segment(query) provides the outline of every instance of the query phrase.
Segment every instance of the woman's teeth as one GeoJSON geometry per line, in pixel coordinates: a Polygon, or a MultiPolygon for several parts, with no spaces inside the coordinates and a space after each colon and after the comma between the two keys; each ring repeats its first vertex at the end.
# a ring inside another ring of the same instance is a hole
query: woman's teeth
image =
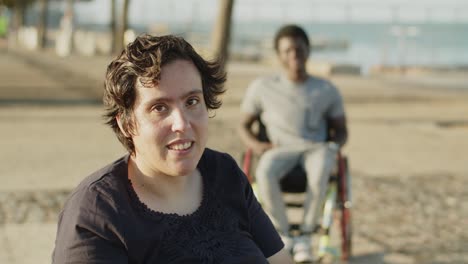
{"type": "Polygon", "coordinates": [[[177,144],[169,146],[169,149],[178,150],[185,150],[191,147],[192,143],[193,142],[188,142],[181,144],[177,144]]]}

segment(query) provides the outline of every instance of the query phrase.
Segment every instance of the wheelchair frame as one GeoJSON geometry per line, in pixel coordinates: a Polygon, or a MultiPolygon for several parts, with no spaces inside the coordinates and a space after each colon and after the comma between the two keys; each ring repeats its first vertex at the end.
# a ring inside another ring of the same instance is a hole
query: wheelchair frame
{"type": "MultiPolygon", "coordinates": [[[[330,234],[331,228],[337,220],[340,226],[341,250],[341,260],[348,261],[352,254],[352,226],[351,211],[352,207],[351,192],[351,179],[348,166],[348,158],[339,151],[337,159],[337,166],[334,173],[330,177],[326,195],[323,203],[322,216],[321,221],[316,231],[319,236],[318,250],[317,254],[319,261],[329,253],[330,249],[330,234]]],[[[306,176],[304,171],[297,165],[293,170],[286,175],[280,182],[281,190],[286,193],[301,193],[305,192],[306,186],[306,176]]],[[[242,169],[255,190],[255,179],[252,172],[253,162],[255,155],[251,149],[247,149],[242,158],[242,169]]],[[[259,125],[258,138],[262,141],[268,141],[264,125],[258,120],[259,125]]]]}

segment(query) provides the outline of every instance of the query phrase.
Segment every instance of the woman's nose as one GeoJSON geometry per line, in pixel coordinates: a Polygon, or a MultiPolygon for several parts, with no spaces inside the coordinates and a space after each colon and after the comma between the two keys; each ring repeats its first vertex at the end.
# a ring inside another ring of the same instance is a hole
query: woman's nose
{"type": "Polygon", "coordinates": [[[172,130],[175,132],[183,132],[188,128],[190,127],[190,124],[188,116],[183,110],[182,110],[177,109],[172,112],[172,130]]]}

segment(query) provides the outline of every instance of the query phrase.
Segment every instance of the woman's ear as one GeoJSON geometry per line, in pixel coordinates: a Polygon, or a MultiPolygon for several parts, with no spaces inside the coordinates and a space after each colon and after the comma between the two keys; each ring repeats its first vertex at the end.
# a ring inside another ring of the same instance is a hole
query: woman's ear
{"type": "Polygon", "coordinates": [[[123,134],[124,136],[128,138],[129,137],[130,137],[128,133],[124,128],[121,118],[120,114],[116,116],[116,120],[120,130],[123,134]]]}

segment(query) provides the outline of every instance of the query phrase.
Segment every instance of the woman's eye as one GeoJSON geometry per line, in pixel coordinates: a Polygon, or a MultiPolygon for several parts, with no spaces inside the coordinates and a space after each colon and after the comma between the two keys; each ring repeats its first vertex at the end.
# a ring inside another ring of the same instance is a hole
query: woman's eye
{"type": "Polygon", "coordinates": [[[154,111],[159,112],[163,112],[167,110],[167,107],[164,105],[156,105],[151,109],[154,111]]]}
{"type": "Polygon", "coordinates": [[[187,105],[190,106],[198,104],[199,100],[198,98],[191,98],[187,100],[187,105]]]}

